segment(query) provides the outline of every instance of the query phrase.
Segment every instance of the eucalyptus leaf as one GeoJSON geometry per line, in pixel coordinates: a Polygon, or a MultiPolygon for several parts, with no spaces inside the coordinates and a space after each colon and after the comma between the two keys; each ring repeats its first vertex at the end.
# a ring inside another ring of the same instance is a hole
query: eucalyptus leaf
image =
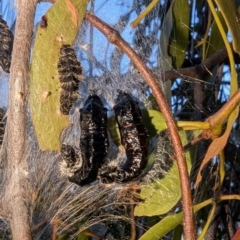
{"type": "Polygon", "coordinates": [[[159,132],[160,132],[166,129],[167,127],[166,122],[161,112],[160,112],[156,110],[151,110],[143,109],[141,110],[143,122],[148,131],[149,137],[151,139],[159,132]]]}
{"type": "Polygon", "coordinates": [[[181,67],[185,59],[186,51],[188,45],[189,31],[189,27],[190,17],[190,7],[188,1],[189,0],[177,0],[179,1],[174,1],[173,6],[173,28],[171,34],[170,40],[169,49],[170,54],[173,58],[174,67],[177,69],[181,67]]]}
{"type": "Polygon", "coordinates": [[[118,126],[116,121],[115,116],[112,116],[108,118],[107,127],[110,134],[112,140],[116,146],[120,146],[121,144],[121,138],[118,126]]]}
{"type": "Polygon", "coordinates": [[[240,15],[235,4],[235,1],[231,0],[228,1],[224,0],[215,0],[215,2],[220,8],[226,23],[232,35],[233,41],[233,49],[240,54],[240,41],[239,43],[240,35],[240,24],[239,26],[240,19],[240,15]]]}
{"type": "MultiPolygon", "coordinates": [[[[134,214],[136,216],[152,216],[164,214],[171,210],[177,203],[181,197],[181,193],[179,177],[177,162],[172,160],[172,164],[166,175],[159,179],[147,185],[142,187],[140,194],[141,199],[144,201],[140,203],[135,207],[134,214]]],[[[189,141],[189,139],[199,135],[199,131],[197,130],[195,131],[189,131],[188,133],[185,131],[180,131],[180,135],[181,139],[183,145],[186,145],[189,141]],[[188,135],[191,133],[191,137],[188,135]]],[[[190,172],[192,164],[192,161],[195,155],[195,146],[193,146],[185,154],[188,167],[188,171],[190,172]]]]}
{"type": "MultiPolygon", "coordinates": [[[[161,239],[172,230],[175,228],[182,222],[183,218],[183,214],[182,212],[178,212],[180,213],[171,214],[162,219],[162,220],[149,229],[146,233],[139,238],[139,240],[149,240],[149,239],[153,240],[157,240],[161,239]]],[[[203,202],[194,206],[193,209],[195,213],[204,207],[212,203],[212,201],[207,200],[203,202]]]]}
{"type": "Polygon", "coordinates": [[[60,114],[59,107],[60,91],[57,64],[59,56],[60,47],[64,44],[68,44],[72,45],[75,39],[82,20],[85,14],[86,8],[89,1],[87,0],[58,0],[51,7],[43,18],[44,24],[40,24],[37,31],[32,57],[30,84],[30,94],[29,99],[31,112],[33,123],[40,148],[43,150],[60,150],[60,135],[63,129],[67,127],[69,124],[68,116],[60,114]]]}
{"type": "MultiPolygon", "coordinates": [[[[169,47],[168,49],[170,38],[171,32],[173,28],[173,9],[172,11],[173,6],[173,2],[172,2],[164,18],[163,23],[161,28],[161,32],[159,44],[160,54],[159,58],[161,59],[160,63],[159,68],[163,68],[164,71],[170,70],[172,67],[172,58],[169,54],[169,47]]],[[[171,99],[172,95],[171,88],[171,81],[164,81],[163,86],[164,86],[163,91],[169,105],[171,105],[171,99]]]]}
{"type": "MultiPolygon", "coordinates": [[[[210,57],[212,55],[221,49],[225,46],[220,32],[216,23],[214,20],[211,26],[211,33],[208,38],[206,44],[207,42],[207,45],[205,57],[206,58],[210,57]]],[[[226,34],[227,34],[228,29],[221,12],[217,12],[218,16],[224,29],[226,34]]]]}
{"type": "Polygon", "coordinates": [[[78,235],[76,239],[77,240],[89,240],[90,239],[89,236],[86,235],[82,233],[78,234],[78,235]]]}

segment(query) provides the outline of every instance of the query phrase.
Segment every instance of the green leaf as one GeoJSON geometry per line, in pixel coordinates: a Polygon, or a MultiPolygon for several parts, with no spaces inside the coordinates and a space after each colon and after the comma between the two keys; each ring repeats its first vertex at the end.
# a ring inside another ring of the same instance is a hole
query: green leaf
{"type": "Polygon", "coordinates": [[[173,229],[179,225],[182,221],[183,216],[182,211],[181,213],[170,215],[166,217],[158,223],[151,228],[143,235],[138,239],[141,240],[150,240],[148,239],[155,240],[159,240],[173,229]]]}
{"type": "MultiPolygon", "coordinates": [[[[225,46],[220,32],[218,27],[216,23],[216,21],[213,21],[211,28],[211,33],[207,41],[207,45],[205,57],[206,58],[210,57],[212,55],[221,49],[225,46]]],[[[221,13],[222,12],[219,12],[217,13],[220,20],[225,31],[226,34],[228,30],[223,17],[221,13]]]]}
{"type": "Polygon", "coordinates": [[[149,137],[151,139],[159,132],[163,131],[163,130],[167,129],[167,126],[164,118],[161,112],[155,110],[151,110],[143,109],[141,110],[143,122],[148,131],[149,137]]]}
{"type": "MultiPolygon", "coordinates": [[[[144,201],[136,206],[134,212],[134,216],[152,216],[164,214],[173,208],[180,199],[181,195],[181,191],[180,187],[178,169],[176,161],[172,161],[172,165],[167,174],[167,175],[160,179],[145,186],[141,189],[140,196],[144,201]]],[[[197,130],[195,131],[189,131],[188,133],[185,131],[180,131],[180,135],[181,139],[183,145],[185,145],[189,142],[189,138],[191,138],[198,135],[201,132],[197,130]],[[190,132],[192,136],[190,137],[189,134],[190,132]]],[[[192,165],[192,160],[195,154],[195,146],[189,149],[186,153],[186,157],[189,173],[192,165]]]]}
{"type": "Polygon", "coordinates": [[[174,240],[181,240],[182,238],[183,230],[183,226],[182,225],[178,225],[177,228],[176,226],[173,232],[173,235],[171,239],[174,240]]]}
{"type": "Polygon", "coordinates": [[[68,44],[72,45],[75,39],[82,20],[85,14],[86,8],[89,0],[58,0],[52,6],[46,14],[45,17],[47,24],[45,28],[40,26],[37,32],[33,51],[31,68],[30,89],[30,94],[29,99],[31,112],[33,123],[40,148],[43,150],[60,150],[60,135],[63,129],[69,125],[68,117],[59,113],[59,81],[58,77],[57,64],[59,57],[59,51],[62,44],[68,44]]]}
{"type": "Polygon", "coordinates": [[[172,61],[171,57],[169,56],[168,49],[169,41],[172,29],[173,29],[173,3],[172,3],[169,8],[163,21],[160,38],[160,50],[161,56],[160,56],[163,62],[162,61],[161,65],[165,71],[171,69],[171,65],[172,61]]]}
{"type": "MultiPolygon", "coordinates": [[[[145,234],[140,237],[139,240],[150,240],[148,239],[154,240],[158,240],[162,238],[167,234],[181,223],[183,219],[183,214],[182,212],[174,214],[170,215],[169,215],[161,220],[161,221],[148,230],[145,234]]],[[[211,198],[210,200],[207,200],[199,204],[194,206],[194,212],[196,212],[203,208],[204,207],[212,203],[212,202],[211,198]]]]}
{"type": "Polygon", "coordinates": [[[232,0],[227,1],[225,0],[215,0],[216,3],[220,9],[222,13],[226,23],[232,35],[233,41],[233,49],[240,54],[240,41],[239,43],[240,35],[240,26],[239,24],[240,20],[240,16],[237,9],[237,6],[236,6],[234,1],[232,0]]]}
{"type": "Polygon", "coordinates": [[[68,240],[70,238],[69,234],[67,234],[57,237],[57,240],[68,240]]]}
{"type": "MultiPolygon", "coordinates": [[[[76,238],[76,240],[89,240],[90,239],[89,236],[86,235],[82,233],[79,233],[76,238]]],[[[72,239],[70,235],[71,234],[67,234],[63,235],[57,238],[57,240],[65,240],[72,239]]]]}
{"type": "Polygon", "coordinates": [[[186,51],[188,44],[189,30],[190,8],[188,1],[189,0],[177,0],[179,1],[174,1],[173,8],[173,28],[171,34],[169,50],[170,54],[173,58],[174,67],[178,69],[179,68],[181,67],[185,59],[186,51]]]}
{"type": "MultiPolygon", "coordinates": [[[[161,32],[159,44],[160,53],[159,58],[162,60],[160,61],[159,62],[159,68],[163,68],[164,71],[170,70],[172,67],[172,59],[168,52],[169,48],[168,49],[169,44],[169,40],[173,26],[173,17],[172,10],[173,4],[172,2],[169,8],[163,21],[162,27],[161,28],[161,32]]],[[[171,105],[171,99],[172,95],[171,86],[171,81],[164,81],[163,86],[163,91],[169,105],[171,105]]]]}
{"type": "Polygon", "coordinates": [[[107,127],[110,134],[112,140],[116,146],[120,146],[121,144],[121,138],[118,126],[116,121],[115,116],[112,116],[108,118],[107,127]]]}
{"type": "Polygon", "coordinates": [[[89,240],[89,236],[85,235],[82,233],[78,234],[78,235],[76,240],[89,240]]]}

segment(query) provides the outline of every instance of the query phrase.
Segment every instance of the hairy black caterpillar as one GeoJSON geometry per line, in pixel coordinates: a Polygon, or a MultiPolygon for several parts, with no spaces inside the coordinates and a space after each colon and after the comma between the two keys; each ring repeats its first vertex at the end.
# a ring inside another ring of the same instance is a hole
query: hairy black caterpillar
{"type": "Polygon", "coordinates": [[[80,143],[80,147],[83,163],[83,165],[80,172],[79,171],[78,179],[76,178],[74,182],[80,185],[84,185],[92,182],[96,180],[98,174],[98,170],[103,164],[108,151],[109,144],[107,130],[107,109],[103,105],[103,104],[98,96],[93,94],[86,99],[84,106],[80,111],[80,124],[81,132],[80,143]]]}
{"type": "Polygon", "coordinates": [[[13,40],[14,38],[12,33],[8,27],[6,22],[3,20],[1,16],[0,17],[0,65],[4,71],[9,73],[11,62],[11,57],[13,45],[13,40]]]}
{"type": "Polygon", "coordinates": [[[60,57],[58,63],[58,68],[60,84],[61,88],[60,97],[60,110],[62,114],[67,115],[69,114],[69,112],[73,105],[75,103],[79,96],[78,90],[79,82],[81,81],[82,77],[82,68],[79,61],[77,59],[74,49],[71,48],[70,45],[63,45],[60,50],[60,57]]]}
{"type": "Polygon", "coordinates": [[[80,140],[81,160],[75,152],[74,148],[68,145],[62,145],[61,152],[62,157],[63,161],[60,165],[60,169],[63,174],[68,176],[69,181],[73,182],[81,186],[89,184],[97,179],[98,172],[99,168],[103,165],[105,158],[107,154],[109,142],[108,143],[107,124],[107,109],[103,105],[99,97],[95,94],[89,96],[86,101],[82,109],[80,109],[80,119],[81,135],[80,140]]]}
{"type": "Polygon", "coordinates": [[[146,166],[147,162],[149,141],[147,131],[145,127],[142,122],[141,112],[137,102],[133,100],[131,96],[125,92],[119,91],[114,108],[116,120],[119,127],[121,138],[121,142],[124,147],[126,151],[127,160],[123,164],[119,166],[110,166],[111,164],[105,169],[102,169],[99,175],[101,182],[105,183],[120,182],[127,182],[132,180],[139,176],[142,171],[146,166]]]}

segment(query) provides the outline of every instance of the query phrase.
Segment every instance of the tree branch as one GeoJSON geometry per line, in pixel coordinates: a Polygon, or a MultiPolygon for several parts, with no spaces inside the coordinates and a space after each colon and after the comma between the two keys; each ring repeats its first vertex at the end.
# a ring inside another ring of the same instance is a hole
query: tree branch
{"type": "Polygon", "coordinates": [[[27,160],[25,156],[26,144],[26,120],[27,92],[27,88],[29,76],[29,63],[31,47],[31,40],[33,29],[33,22],[37,0],[19,0],[16,2],[17,10],[16,29],[12,56],[12,60],[10,72],[9,104],[7,130],[8,134],[7,144],[8,158],[7,175],[8,173],[7,185],[5,199],[5,203],[8,208],[9,215],[11,216],[10,221],[13,239],[18,240],[23,240],[31,239],[31,235],[29,219],[29,206],[28,201],[31,197],[26,195],[29,193],[28,184],[28,177],[27,173],[28,169],[27,160]]]}
{"type": "Polygon", "coordinates": [[[91,13],[86,13],[85,19],[103,33],[112,44],[116,45],[117,48],[125,53],[132,61],[143,76],[145,80],[149,86],[152,90],[154,96],[162,112],[167,124],[173,146],[178,166],[182,196],[182,203],[184,219],[183,221],[184,231],[184,239],[195,239],[195,231],[193,218],[192,203],[190,188],[189,179],[186,162],[183,149],[181,142],[174,119],[162,92],[157,83],[153,75],[140,58],[134,51],[127,43],[126,41],[122,39],[119,33],[91,13]]]}
{"type": "Polygon", "coordinates": [[[198,65],[192,67],[186,68],[174,69],[161,73],[161,80],[166,81],[175,79],[180,77],[188,80],[193,81],[197,79],[201,79],[203,78],[201,77],[210,72],[211,69],[218,64],[219,64],[224,61],[227,57],[227,52],[225,48],[224,48],[211,56],[204,61],[198,65]]]}

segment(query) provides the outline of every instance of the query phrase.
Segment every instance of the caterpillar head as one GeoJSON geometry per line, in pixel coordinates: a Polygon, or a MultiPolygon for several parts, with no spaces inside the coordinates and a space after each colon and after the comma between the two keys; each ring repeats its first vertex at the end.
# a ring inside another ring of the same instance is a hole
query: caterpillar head
{"type": "Polygon", "coordinates": [[[68,145],[62,144],[60,152],[61,152],[61,155],[62,161],[59,163],[60,171],[63,175],[70,177],[77,171],[81,168],[82,164],[82,160],[79,155],[76,154],[75,150],[72,146],[68,145]]]}

